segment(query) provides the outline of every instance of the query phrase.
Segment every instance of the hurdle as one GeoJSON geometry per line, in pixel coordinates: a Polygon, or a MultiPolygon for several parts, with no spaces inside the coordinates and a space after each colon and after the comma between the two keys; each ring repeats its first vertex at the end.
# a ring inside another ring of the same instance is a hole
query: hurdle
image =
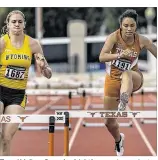
{"type": "MultiPolygon", "coordinates": [[[[46,89],[38,89],[34,88],[36,89],[26,89],[26,95],[31,96],[36,96],[35,99],[35,103],[38,105],[38,100],[39,102],[38,97],[41,96],[47,96],[51,95],[50,90],[46,89]]],[[[25,110],[28,111],[36,111],[38,108],[38,106],[30,106],[26,106],[25,110]]]]}
{"type": "MultiPolygon", "coordinates": [[[[140,121],[142,124],[153,124],[157,123],[157,119],[147,119],[141,118],[140,121]]],[[[142,88],[141,95],[141,107],[144,112],[145,108],[145,104],[144,106],[145,103],[144,102],[144,97],[145,93],[143,89],[142,88]]],[[[156,92],[156,90],[147,90],[150,92],[156,92]]],[[[150,105],[150,107],[156,107],[156,105],[150,105]]]]}
{"type": "MultiPolygon", "coordinates": [[[[91,93],[96,96],[98,96],[103,99],[103,96],[102,96],[104,91],[103,88],[95,88],[91,89],[89,88],[85,88],[87,94],[91,94],[91,93]],[[102,97],[100,97],[101,95],[102,97]]],[[[154,93],[157,92],[155,88],[151,87],[145,87],[144,89],[143,87],[144,93],[144,95],[147,91],[148,92],[154,93]]],[[[104,109],[104,108],[103,104],[91,104],[90,107],[92,109],[104,109]]],[[[148,107],[148,106],[152,107],[156,107],[156,103],[149,102],[145,102],[143,103],[144,107],[148,107]]],[[[132,104],[129,102],[130,107],[132,105],[134,107],[140,107],[142,106],[142,102],[134,102],[134,100],[132,104]]],[[[143,89],[139,89],[139,90],[133,93],[133,95],[140,94],[141,94],[141,90],[143,89]]],[[[82,89],[81,87],[80,90],[82,89]]],[[[91,99],[93,99],[92,97],[91,99]]]]}
{"type": "MultiPolygon", "coordinates": [[[[84,109],[83,110],[85,109],[85,105],[86,99],[85,98],[86,94],[84,90],[83,91],[81,96],[80,94],[80,102],[81,106],[80,104],[80,109],[84,109]]],[[[66,110],[68,109],[68,111],[74,110],[72,108],[72,94],[73,93],[69,92],[69,96],[67,97],[69,97],[68,102],[68,108],[66,110]]],[[[61,115],[62,112],[59,112],[63,109],[59,108],[61,109],[57,108],[59,109],[55,110],[55,112],[57,115],[61,115]]],[[[69,130],[71,130],[72,129],[71,124],[71,119],[69,119],[69,130]]]]}
{"type": "Polygon", "coordinates": [[[64,94],[65,95],[67,96],[68,94],[68,106],[66,105],[65,107],[64,105],[52,106],[49,107],[50,110],[59,110],[57,109],[64,110],[68,110],[66,109],[71,110],[77,110],[81,109],[81,107],[77,105],[73,106],[72,103],[72,95],[74,97],[78,97],[77,92],[78,91],[74,92],[75,91],[72,92],[71,90],[67,90],[69,91],[64,94]]]}
{"type": "Polygon", "coordinates": [[[55,138],[54,137],[55,131],[55,127],[56,123],[64,124],[64,155],[67,156],[69,155],[69,128],[68,130],[69,124],[69,112],[64,112],[63,115],[29,115],[2,115],[4,116],[0,118],[0,121],[3,123],[43,123],[48,124],[48,130],[47,128],[48,134],[48,154],[49,156],[53,156],[55,155],[54,150],[54,142],[55,138]],[[2,119],[7,119],[5,118],[9,117],[9,121],[6,121],[2,119]]]}
{"type": "MultiPolygon", "coordinates": [[[[72,93],[70,90],[68,93],[68,108],[67,106],[63,107],[59,106],[58,107],[54,106],[49,107],[50,110],[57,110],[61,109],[65,110],[63,109],[68,110],[66,109],[71,110],[72,108],[72,93]]],[[[62,126],[58,126],[59,131],[60,130],[64,130],[65,128],[62,126]]],[[[71,124],[70,122],[69,124],[69,130],[71,130],[72,129],[71,124]]]]}
{"type": "MultiPolygon", "coordinates": [[[[23,126],[23,123],[21,123],[20,125],[19,123],[18,130],[19,130],[23,131],[21,130],[26,131],[37,131],[44,130],[48,130],[48,126],[33,126],[35,125],[31,126],[23,126]]],[[[63,98],[61,97],[57,97],[59,98],[55,100],[57,101],[55,101],[44,106],[43,105],[44,109],[43,109],[44,111],[47,107],[48,109],[50,104],[54,104],[55,103],[61,99],[63,98]]],[[[55,126],[55,130],[60,130],[58,131],[63,130],[63,126],[55,126]]],[[[36,113],[31,114],[33,115],[40,114],[38,113],[34,112],[36,113]]]]}
{"type": "MultiPolygon", "coordinates": [[[[91,99],[92,102],[92,99],[93,95],[97,96],[95,95],[100,96],[102,93],[103,95],[103,89],[101,88],[96,88],[98,89],[92,88],[81,88],[77,91],[80,92],[83,90],[85,91],[85,95],[88,95],[86,94],[90,95],[91,99]]],[[[85,127],[105,127],[105,123],[100,123],[94,122],[96,123],[90,122],[86,122],[86,120],[82,120],[82,126],[85,127]]],[[[131,119],[129,122],[120,122],[119,125],[121,127],[132,127],[133,125],[133,123],[131,119]]],[[[130,100],[131,104],[132,104],[131,109],[133,109],[133,95],[132,93],[130,100]]],[[[91,106],[89,107],[94,109],[96,107],[91,107],[94,105],[89,105],[91,106]]],[[[84,101],[85,101],[85,97],[87,96],[83,96],[84,101]]],[[[99,107],[96,108],[99,109],[99,107]]],[[[103,107],[102,108],[103,110],[103,107]]]]}
{"type": "Polygon", "coordinates": [[[47,124],[49,123],[47,131],[48,131],[48,155],[50,156],[54,156],[54,140],[55,128],[55,124],[58,123],[64,124],[64,155],[68,156],[69,154],[69,128],[68,130],[69,122],[69,114],[68,112],[64,112],[64,114],[60,116],[58,115],[3,115],[3,117],[0,117],[1,124],[2,123],[43,123],[47,124]],[[9,121],[6,121],[7,117],[9,117],[9,121]]]}
{"type": "MultiPolygon", "coordinates": [[[[35,98],[35,102],[37,105],[39,101],[39,97],[41,96],[45,96],[45,98],[48,98],[46,99],[51,101],[52,99],[55,100],[56,100],[57,96],[67,96],[69,93],[70,91],[74,96],[76,95],[77,97],[77,93],[76,89],[68,89],[70,90],[64,89],[52,89],[54,90],[50,89],[26,89],[26,94],[29,96],[36,96],[35,98]]],[[[34,111],[38,109],[38,107],[36,106],[26,106],[26,111],[34,111]]],[[[49,106],[51,107],[49,108],[54,110],[58,108],[59,107],[62,107],[60,108],[62,109],[67,109],[65,108],[61,108],[63,107],[61,106],[55,107],[57,106],[55,106],[49,106]]],[[[72,106],[73,109],[80,109],[79,106],[72,106]]],[[[66,105],[65,107],[67,107],[66,105]]]]}
{"type": "MultiPolygon", "coordinates": [[[[54,148],[54,141],[55,137],[54,139],[55,129],[55,120],[54,116],[51,116],[49,120],[49,136],[48,149],[49,147],[48,151],[48,155],[50,156],[54,156],[55,155],[54,148]]],[[[69,114],[68,112],[64,112],[65,117],[64,130],[64,156],[69,156],[69,114]]]]}
{"type": "MultiPolygon", "coordinates": [[[[85,99],[83,98],[85,93],[83,90],[82,96],[77,94],[77,90],[73,89],[69,90],[62,90],[58,89],[56,90],[40,89],[36,90],[38,89],[29,89],[28,91],[27,89],[27,94],[32,95],[42,95],[55,96],[53,95],[60,96],[68,96],[68,105],[63,108],[64,107],[58,106],[58,107],[53,104],[53,106],[51,106],[51,105],[47,108],[54,111],[57,110],[71,110],[84,108],[85,99]],[[81,104],[80,106],[74,108],[72,105],[72,96],[74,97],[78,97],[80,96],[80,100],[81,104]]],[[[38,130],[48,130],[48,126],[25,126],[19,125],[19,130],[31,131],[38,130]]],[[[64,130],[64,127],[62,126],[55,126],[55,130],[64,130]]],[[[69,130],[73,129],[72,128],[71,124],[70,122],[69,124],[69,130]]],[[[58,99],[56,99],[55,104],[57,100],[58,102],[58,99]]],[[[71,120],[69,121],[71,122],[71,120]]]]}
{"type": "MultiPolygon", "coordinates": [[[[144,102],[144,95],[143,97],[144,92],[156,92],[156,89],[152,87],[146,87],[144,88],[139,90],[131,94],[131,99],[130,97],[129,105],[132,111],[134,108],[135,107],[142,107],[142,110],[144,110],[144,108],[149,106],[152,107],[156,107],[156,103],[152,103],[144,102]],[[141,95],[141,102],[134,102],[133,95],[136,95],[139,94],[141,95]]],[[[103,94],[103,88],[84,88],[88,93],[89,94],[90,94],[92,98],[93,95],[97,96],[101,96],[99,95],[103,94]]],[[[106,125],[103,123],[87,123],[86,124],[85,119],[82,123],[84,127],[103,127],[106,125]]],[[[122,127],[131,127],[133,126],[133,122],[131,119],[129,122],[124,123],[120,123],[118,124],[122,127]]],[[[141,123],[144,124],[150,123],[150,124],[158,122],[156,121],[158,120],[146,119],[148,120],[142,119],[141,118],[141,123]]],[[[95,109],[103,109],[104,107],[105,106],[98,104],[100,105],[96,104],[96,105],[91,104],[90,107],[90,108],[95,109]]],[[[82,89],[81,87],[80,92],[82,89]]]]}
{"type": "Polygon", "coordinates": [[[69,155],[69,116],[69,112],[64,112],[63,115],[29,115],[3,115],[3,117],[0,117],[1,124],[2,123],[43,123],[48,124],[48,129],[47,127],[48,135],[48,154],[49,156],[53,156],[55,155],[54,150],[54,143],[55,137],[54,139],[55,131],[55,127],[56,123],[64,124],[64,155],[67,156],[69,155]],[[9,121],[4,120],[8,117],[9,117],[9,121]]]}

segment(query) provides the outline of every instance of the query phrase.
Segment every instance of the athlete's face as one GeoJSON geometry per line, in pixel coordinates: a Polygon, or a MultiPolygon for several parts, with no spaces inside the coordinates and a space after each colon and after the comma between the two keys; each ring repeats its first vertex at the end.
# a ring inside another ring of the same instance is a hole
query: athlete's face
{"type": "Polygon", "coordinates": [[[11,34],[20,35],[22,32],[23,34],[23,31],[25,26],[24,21],[24,19],[22,15],[17,13],[18,14],[13,14],[11,15],[9,20],[8,27],[9,31],[13,33],[11,34]]]}
{"type": "Polygon", "coordinates": [[[132,18],[127,17],[125,18],[124,18],[121,25],[122,33],[123,34],[128,37],[129,37],[133,36],[136,30],[137,25],[136,24],[135,20],[132,18]]]}

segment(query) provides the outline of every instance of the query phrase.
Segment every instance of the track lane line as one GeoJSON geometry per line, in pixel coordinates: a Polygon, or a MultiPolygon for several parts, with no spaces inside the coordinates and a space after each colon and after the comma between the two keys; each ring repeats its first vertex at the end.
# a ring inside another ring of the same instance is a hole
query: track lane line
{"type": "Polygon", "coordinates": [[[32,113],[33,114],[39,114],[44,111],[48,109],[50,106],[51,105],[55,104],[57,102],[64,97],[58,97],[55,101],[51,101],[38,109],[38,110],[32,113]]]}
{"type": "Polygon", "coordinates": [[[157,103],[156,99],[157,100],[156,98],[157,97],[151,94],[150,94],[146,97],[149,97],[149,99],[156,103],[157,103]]]}
{"type": "MultiPolygon", "coordinates": [[[[76,124],[73,132],[70,139],[69,144],[69,152],[70,152],[75,140],[80,128],[83,118],[82,116],[81,118],[79,118],[76,124]]],[[[85,110],[87,110],[91,102],[90,99],[90,97],[88,97],[88,98],[85,105],[85,110]]]]}
{"type": "MultiPolygon", "coordinates": [[[[156,156],[157,155],[155,151],[149,141],[142,129],[139,124],[137,120],[135,120],[137,119],[133,117],[132,120],[136,127],[136,128],[138,131],[145,144],[149,150],[152,155],[152,156],[156,156]]],[[[131,111],[131,110],[128,105],[127,109],[131,111]]]]}

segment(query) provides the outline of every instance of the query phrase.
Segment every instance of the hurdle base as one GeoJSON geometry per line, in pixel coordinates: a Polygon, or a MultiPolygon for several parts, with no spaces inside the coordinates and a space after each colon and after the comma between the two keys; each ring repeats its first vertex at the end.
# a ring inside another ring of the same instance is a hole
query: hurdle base
{"type": "Polygon", "coordinates": [[[122,127],[133,127],[133,122],[131,121],[124,123],[119,123],[119,126],[122,127]]]}
{"type": "MultiPolygon", "coordinates": [[[[42,131],[49,130],[49,127],[47,126],[21,126],[17,129],[20,131],[42,131]]],[[[55,126],[55,130],[57,131],[64,130],[64,126],[55,126]]],[[[72,130],[71,125],[69,125],[69,130],[72,130]]]]}
{"type": "MultiPolygon", "coordinates": [[[[105,124],[103,123],[91,123],[83,121],[82,124],[83,127],[105,127],[105,124]]],[[[119,123],[119,126],[122,127],[133,127],[133,125],[132,121],[130,121],[126,123],[119,123]]]]}
{"type": "Polygon", "coordinates": [[[156,124],[157,122],[157,120],[153,120],[147,119],[149,120],[145,119],[142,119],[140,120],[141,124],[156,124]]]}

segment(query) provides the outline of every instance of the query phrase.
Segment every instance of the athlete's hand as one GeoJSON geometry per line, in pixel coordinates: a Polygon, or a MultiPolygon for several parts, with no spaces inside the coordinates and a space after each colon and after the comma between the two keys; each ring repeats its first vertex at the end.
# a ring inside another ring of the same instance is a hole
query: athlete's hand
{"type": "Polygon", "coordinates": [[[131,50],[127,49],[126,50],[122,50],[122,51],[119,56],[121,57],[119,58],[127,58],[131,57],[131,50]]]}
{"type": "Polygon", "coordinates": [[[35,56],[36,62],[42,69],[45,65],[45,60],[44,56],[40,53],[36,53],[35,56]]]}

